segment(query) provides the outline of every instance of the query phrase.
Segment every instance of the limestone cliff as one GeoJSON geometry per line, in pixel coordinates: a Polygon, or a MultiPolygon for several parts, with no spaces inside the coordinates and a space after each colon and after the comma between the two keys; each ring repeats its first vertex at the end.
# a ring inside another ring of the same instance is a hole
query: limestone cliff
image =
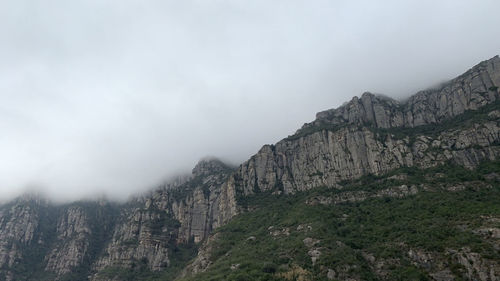
{"type": "Polygon", "coordinates": [[[305,128],[312,126],[325,125],[343,125],[347,124],[368,125],[380,128],[403,127],[412,127],[438,123],[461,114],[468,110],[476,110],[485,105],[496,101],[499,97],[498,87],[500,83],[500,57],[496,56],[491,59],[482,62],[458,77],[442,85],[438,88],[421,91],[412,96],[405,102],[399,102],[387,97],[378,96],[368,93],[363,94],[361,98],[355,97],[348,103],[340,108],[324,111],[317,114],[317,118],[312,124],[306,124],[305,128]]]}
{"type": "MultiPolygon", "coordinates": [[[[150,271],[160,271],[168,267],[170,263],[170,252],[175,249],[175,244],[198,243],[207,237],[212,230],[224,223],[236,214],[236,205],[234,193],[231,188],[227,188],[227,181],[232,169],[217,159],[201,160],[193,170],[191,176],[174,184],[169,184],[149,194],[131,201],[128,208],[124,208],[120,216],[121,220],[114,229],[113,237],[107,246],[104,254],[95,264],[94,269],[97,273],[108,268],[118,267],[123,268],[131,268],[140,265],[147,267],[150,271]]],[[[102,280],[102,276],[96,274],[93,279],[102,280]]]]}
{"type": "Polygon", "coordinates": [[[3,207],[0,211],[0,268],[6,268],[0,271],[0,279],[5,280],[15,280],[16,273],[25,269],[25,265],[20,262],[29,258],[28,253],[25,249],[29,247],[35,249],[47,242],[48,238],[43,232],[41,224],[46,214],[41,210],[40,206],[46,206],[46,202],[30,196],[25,196],[3,207]]]}
{"type": "Polygon", "coordinates": [[[290,193],[320,186],[333,186],[340,181],[354,179],[367,174],[380,174],[402,166],[420,166],[425,167],[451,161],[471,167],[485,159],[495,159],[498,155],[498,101],[500,97],[500,58],[497,56],[479,64],[459,77],[452,80],[438,89],[422,91],[411,97],[405,102],[398,102],[386,97],[377,96],[367,93],[338,108],[318,113],[315,121],[306,125],[295,134],[273,145],[265,145],[258,153],[242,164],[234,175],[237,189],[246,195],[259,191],[271,191],[290,193]],[[481,116],[481,120],[470,119],[468,125],[464,128],[460,123],[466,113],[468,117],[481,116]]]}

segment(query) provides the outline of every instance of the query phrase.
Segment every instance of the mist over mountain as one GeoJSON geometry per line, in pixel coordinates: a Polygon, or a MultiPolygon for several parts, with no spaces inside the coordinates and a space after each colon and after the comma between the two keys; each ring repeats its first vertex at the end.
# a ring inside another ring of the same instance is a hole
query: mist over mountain
{"type": "Polygon", "coordinates": [[[151,1],[146,4],[135,1],[1,1],[0,9],[0,127],[2,134],[0,141],[0,197],[4,202],[28,190],[40,191],[57,200],[65,201],[104,195],[122,200],[133,194],[155,187],[169,177],[188,172],[197,161],[207,155],[214,155],[235,164],[241,163],[266,143],[273,143],[292,133],[305,122],[313,119],[315,112],[338,106],[343,102],[366,91],[385,94],[396,99],[405,98],[419,89],[450,79],[475,63],[499,53],[500,38],[496,35],[500,20],[496,13],[500,7],[498,1],[482,1],[472,4],[467,1],[386,1],[383,6],[367,1],[354,2],[348,1],[237,1],[151,1]]]}
{"type": "Polygon", "coordinates": [[[500,281],[500,21],[498,0],[388,1],[278,0],[274,1],[126,0],[0,0],[0,281],[383,281],[500,281]]]}
{"type": "Polygon", "coordinates": [[[35,193],[29,193],[0,205],[0,279],[8,281],[23,280],[58,280],[107,281],[150,280],[244,280],[303,281],[324,280],[360,281],[369,280],[468,280],[495,281],[500,274],[500,96],[500,59],[498,55],[480,62],[460,75],[436,87],[420,91],[403,101],[367,92],[353,98],[342,106],[318,112],[315,119],[274,144],[266,144],[240,165],[232,165],[213,157],[201,159],[189,174],[181,175],[124,202],[99,198],[56,204],[48,198],[35,193]]]}

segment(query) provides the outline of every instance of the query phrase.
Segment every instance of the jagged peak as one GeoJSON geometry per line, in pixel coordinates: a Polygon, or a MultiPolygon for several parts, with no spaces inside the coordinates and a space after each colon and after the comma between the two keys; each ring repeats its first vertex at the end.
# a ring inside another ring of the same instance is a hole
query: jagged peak
{"type": "Polygon", "coordinates": [[[371,104],[385,102],[392,104],[399,104],[400,102],[390,97],[383,94],[377,93],[375,94],[367,91],[363,93],[360,97],[355,96],[349,101],[336,108],[330,109],[316,113],[316,119],[327,119],[344,111],[354,107],[361,106],[367,107],[371,104]]]}
{"type": "Polygon", "coordinates": [[[325,123],[334,125],[351,124],[371,124],[375,126],[384,128],[405,126],[410,127],[435,123],[462,113],[467,110],[476,109],[484,105],[495,101],[500,97],[497,90],[500,83],[500,57],[496,55],[488,60],[482,61],[457,77],[439,85],[438,87],[420,91],[401,102],[384,95],[365,92],[359,97],[355,96],[348,102],[337,108],[321,111],[316,114],[316,120],[310,124],[306,124],[303,128],[325,123]],[[414,112],[412,108],[418,108],[414,112]]]}
{"type": "Polygon", "coordinates": [[[435,85],[423,90],[419,91],[412,95],[406,98],[404,104],[412,103],[412,100],[419,99],[425,99],[427,95],[433,92],[438,92],[451,85],[458,82],[471,75],[472,73],[477,72],[484,71],[489,72],[487,71],[500,72],[500,56],[497,55],[489,59],[482,61],[478,63],[466,71],[459,75],[449,80],[440,82],[439,84],[435,85]],[[490,67],[490,69],[487,68],[490,67]]]}
{"type": "Polygon", "coordinates": [[[194,177],[201,176],[205,176],[214,174],[226,171],[230,168],[230,166],[219,159],[215,157],[205,157],[200,160],[192,170],[192,174],[194,177]]]}

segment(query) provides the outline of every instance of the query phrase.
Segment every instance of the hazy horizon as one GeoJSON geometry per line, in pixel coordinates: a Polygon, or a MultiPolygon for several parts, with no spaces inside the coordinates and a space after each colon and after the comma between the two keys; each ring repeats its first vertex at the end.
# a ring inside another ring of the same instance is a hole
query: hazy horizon
{"type": "Polygon", "coordinates": [[[0,2],[0,57],[3,63],[0,67],[0,156],[0,203],[30,190],[43,193],[57,202],[102,196],[122,200],[133,194],[150,189],[176,174],[189,172],[202,157],[211,156],[238,165],[257,152],[262,145],[276,142],[293,133],[305,123],[313,120],[317,112],[336,107],[366,91],[383,94],[396,99],[403,99],[416,92],[456,77],[478,63],[500,54],[500,38],[496,35],[500,20],[496,13],[500,7],[499,1],[384,1],[384,5],[363,1],[150,1],[45,1],[9,1],[0,2]]]}

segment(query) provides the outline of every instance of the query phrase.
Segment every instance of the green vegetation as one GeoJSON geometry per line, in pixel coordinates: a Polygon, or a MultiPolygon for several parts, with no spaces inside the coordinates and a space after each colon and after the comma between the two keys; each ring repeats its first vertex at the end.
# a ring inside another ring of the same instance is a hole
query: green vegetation
{"type": "MultiPolygon", "coordinates": [[[[217,230],[220,236],[214,243],[211,258],[213,264],[208,271],[184,280],[285,280],[286,276],[297,276],[301,273],[315,278],[303,280],[326,280],[327,269],[334,269],[337,273],[356,276],[362,280],[380,280],[363,254],[369,253],[378,259],[387,261],[390,280],[428,280],[428,276],[423,270],[410,262],[407,253],[409,249],[419,249],[443,254],[446,249],[459,249],[465,245],[486,258],[500,261],[500,255],[493,247],[474,232],[482,223],[481,217],[487,216],[500,217],[500,183],[494,180],[487,180],[484,176],[494,173],[500,173],[500,162],[487,162],[472,171],[449,164],[425,170],[414,168],[403,168],[383,177],[369,175],[358,180],[344,183],[343,190],[320,188],[294,195],[280,196],[262,193],[247,198],[243,204],[256,210],[238,215],[228,224],[217,230]],[[377,190],[402,183],[410,184],[425,184],[433,191],[422,191],[412,196],[400,199],[387,197],[383,198],[371,198],[361,202],[333,205],[307,205],[306,200],[316,196],[330,196],[351,190],[377,190]],[[321,240],[315,247],[322,252],[314,266],[308,253],[310,249],[302,242],[306,237],[321,240]],[[472,181],[478,182],[459,192],[446,191],[446,187],[455,184],[463,184],[472,181]],[[397,179],[396,175],[404,175],[403,179],[397,179]],[[398,260],[391,265],[390,260],[398,260]]],[[[450,267],[460,275],[460,266],[455,264],[450,267]]]]}
{"type": "Polygon", "coordinates": [[[482,164],[475,170],[470,170],[458,165],[450,163],[426,169],[420,169],[413,167],[404,167],[394,170],[387,174],[378,176],[372,174],[368,174],[358,179],[350,181],[343,181],[339,183],[343,187],[342,190],[326,188],[323,192],[321,189],[314,193],[325,193],[329,195],[342,192],[356,190],[371,191],[375,191],[393,186],[402,185],[416,185],[427,184],[430,186],[459,183],[466,181],[485,181],[484,175],[495,171],[500,170],[500,162],[486,162],[482,164]]]}

